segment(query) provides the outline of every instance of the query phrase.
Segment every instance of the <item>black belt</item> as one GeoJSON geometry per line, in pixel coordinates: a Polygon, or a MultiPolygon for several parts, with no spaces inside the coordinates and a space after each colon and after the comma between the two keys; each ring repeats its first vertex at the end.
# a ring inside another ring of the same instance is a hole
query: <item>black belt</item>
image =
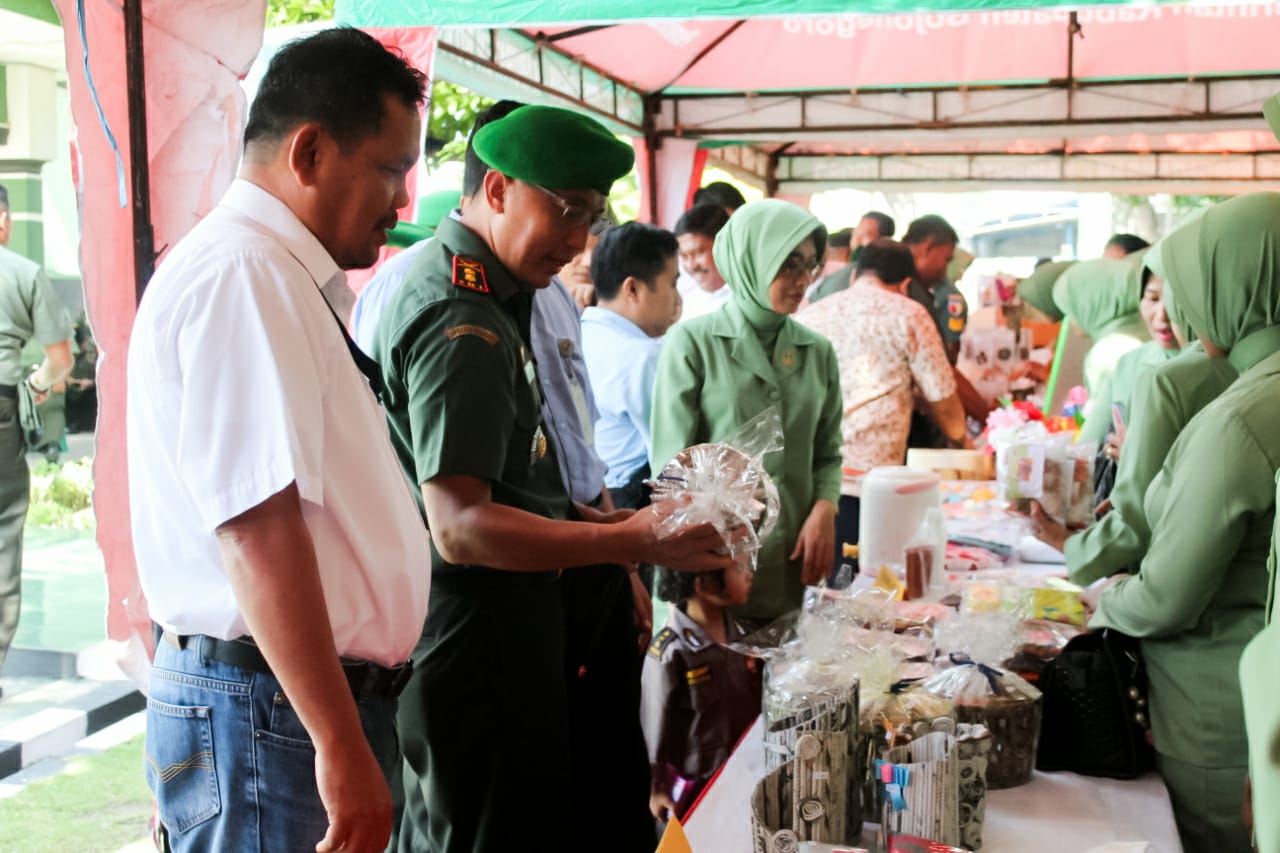
{"type": "Polygon", "coordinates": [[[18,387],[14,385],[6,385],[0,384],[0,398],[6,398],[14,400],[18,400],[18,387]]]}
{"type": "MultiPolygon", "coordinates": [[[[199,653],[210,659],[246,670],[274,676],[259,648],[248,638],[224,640],[204,635],[177,635],[165,630],[162,635],[165,642],[179,650],[194,649],[198,645],[199,653]]],[[[356,701],[369,697],[396,698],[406,686],[412,672],[410,661],[391,669],[369,661],[341,660],[340,662],[356,701]]]]}

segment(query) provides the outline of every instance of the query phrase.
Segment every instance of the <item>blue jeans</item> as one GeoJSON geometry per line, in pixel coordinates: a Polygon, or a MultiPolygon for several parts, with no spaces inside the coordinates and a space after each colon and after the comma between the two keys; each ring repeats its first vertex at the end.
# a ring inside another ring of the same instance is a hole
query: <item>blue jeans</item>
{"type": "MultiPolygon", "coordinates": [[[[148,699],[144,762],[146,781],[158,800],[161,823],[167,828],[174,853],[193,851],[310,851],[324,837],[329,824],[315,780],[315,750],[307,733],[274,676],[253,672],[204,657],[199,639],[193,638],[185,651],[161,642],[157,646],[148,699]]],[[[396,699],[373,697],[356,702],[365,734],[387,780],[399,766],[399,748],[395,727],[396,699]]]]}

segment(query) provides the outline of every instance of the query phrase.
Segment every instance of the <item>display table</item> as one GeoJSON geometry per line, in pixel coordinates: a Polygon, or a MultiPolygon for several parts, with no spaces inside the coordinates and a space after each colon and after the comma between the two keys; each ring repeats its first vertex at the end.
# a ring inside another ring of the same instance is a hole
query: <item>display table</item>
{"type": "MultiPolygon", "coordinates": [[[[1152,774],[1126,781],[1092,778],[1069,773],[1035,773],[1031,782],[1021,787],[988,792],[982,853],[1089,853],[1100,846],[1121,842],[1147,842],[1146,853],[1181,853],[1168,794],[1159,776],[1152,774]]],[[[750,803],[755,783],[765,775],[762,719],[757,719],[721,772],[686,819],[685,830],[694,853],[746,853],[752,850],[750,803]]],[[[1141,853],[1143,846],[1116,845],[1103,848],[1108,853],[1141,853]]],[[[863,845],[870,843],[875,836],[864,830],[863,845]]]]}

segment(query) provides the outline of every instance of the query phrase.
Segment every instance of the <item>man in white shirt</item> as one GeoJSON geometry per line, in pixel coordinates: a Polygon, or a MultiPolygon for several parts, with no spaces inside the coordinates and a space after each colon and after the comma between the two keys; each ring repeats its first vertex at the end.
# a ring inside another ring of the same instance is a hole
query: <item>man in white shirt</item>
{"type": "Polygon", "coordinates": [[[684,321],[718,309],[729,301],[731,291],[718,270],[712,254],[716,236],[728,221],[729,214],[719,204],[695,204],[678,219],[674,232],[679,246],[679,262],[683,272],[677,284],[683,307],[680,320],[684,321]]]}
{"type": "Polygon", "coordinates": [[[404,179],[417,160],[425,77],[364,33],[344,27],[289,44],[273,58],[248,117],[241,174],[215,209],[172,249],[140,304],[129,351],[127,427],[132,528],[140,578],[163,639],[158,643],[149,694],[144,768],[173,851],[382,851],[391,831],[392,800],[387,780],[401,769],[394,723],[397,697],[426,613],[431,574],[427,536],[389,440],[386,423],[366,377],[379,375],[349,340],[324,296],[346,288],[343,270],[371,265],[408,196],[404,179]]]}

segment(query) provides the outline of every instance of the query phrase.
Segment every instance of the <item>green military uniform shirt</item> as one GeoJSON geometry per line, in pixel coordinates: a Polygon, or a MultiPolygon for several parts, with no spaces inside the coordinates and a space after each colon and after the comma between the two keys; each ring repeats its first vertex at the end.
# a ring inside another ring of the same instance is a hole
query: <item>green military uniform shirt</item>
{"type": "Polygon", "coordinates": [[[771,406],[779,407],[784,433],[784,451],[765,456],[764,466],[778,487],[781,503],[779,523],[758,554],[758,569],[750,600],[741,612],[751,619],[772,619],[800,606],[803,595],[800,563],[789,559],[803,524],[817,499],[838,501],[841,483],[842,410],[838,364],[831,342],[788,318],[781,326],[770,358],[735,301],[719,310],[673,327],[666,335],[655,381],[652,414],[651,470],[659,472],[676,453],[694,444],[719,441],[771,406]]]}
{"type": "MultiPolygon", "coordinates": [[[[541,423],[541,397],[528,335],[533,291],[511,278],[480,237],[457,221],[446,218],[420,254],[405,282],[385,309],[375,337],[374,356],[382,366],[386,388],[386,406],[392,440],[403,466],[417,485],[439,476],[466,475],[490,482],[493,501],[550,518],[568,518],[571,507],[551,444],[541,423]]],[[[432,545],[434,573],[455,569],[443,560],[432,545]]]]}
{"type": "Polygon", "coordinates": [[[1275,509],[1275,473],[1280,464],[1280,359],[1280,338],[1277,334],[1271,353],[1252,365],[1232,353],[1240,378],[1192,419],[1175,442],[1145,498],[1145,513],[1151,525],[1151,542],[1138,573],[1103,591],[1091,627],[1111,627],[1141,638],[1150,680],[1150,714],[1156,750],[1177,760],[1203,768],[1244,767],[1247,753],[1239,673],[1241,651],[1262,626],[1267,587],[1267,566],[1275,509]]]}
{"type": "Polygon", "coordinates": [[[39,265],[0,245],[0,385],[17,386],[23,379],[22,349],[32,338],[43,347],[69,340],[73,335],[66,309],[39,265]]]}
{"type": "Polygon", "coordinates": [[[856,260],[838,269],[820,280],[809,297],[810,303],[815,303],[821,299],[850,288],[852,277],[856,269],[856,260]]]}
{"type": "Polygon", "coordinates": [[[928,310],[938,329],[944,345],[958,344],[967,326],[968,310],[967,302],[958,288],[949,280],[944,281],[931,291],[913,278],[908,285],[908,295],[928,310]]]}
{"type": "Polygon", "coordinates": [[[1280,757],[1280,681],[1277,677],[1276,661],[1280,659],[1280,625],[1275,618],[1277,552],[1280,530],[1279,526],[1274,530],[1268,563],[1269,583],[1267,606],[1267,626],[1246,648],[1240,663],[1240,676],[1248,741],[1250,773],[1252,784],[1255,843],[1259,853],[1280,853],[1280,757]]]}
{"type": "Polygon", "coordinates": [[[1197,342],[1174,358],[1147,371],[1135,384],[1128,411],[1128,430],[1111,495],[1112,509],[1097,523],[1067,540],[1064,552],[1071,580],[1084,585],[1138,563],[1145,552],[1152,532],[1142,503],[1148,487],[1159,472],[1174,441],[1194,416],[1223,392],[1238,376],[1228,360],[1210,358],[1197,342]]]}

